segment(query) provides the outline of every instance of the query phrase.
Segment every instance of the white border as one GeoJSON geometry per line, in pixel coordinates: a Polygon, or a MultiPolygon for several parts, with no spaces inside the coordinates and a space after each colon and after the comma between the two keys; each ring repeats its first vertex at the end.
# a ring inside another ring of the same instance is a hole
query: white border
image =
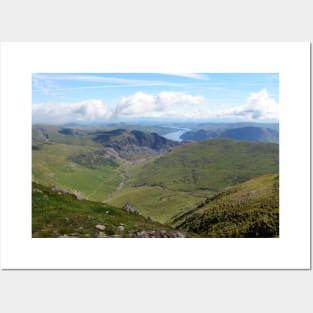
{"type": "Polygon", "coordinates": [[[310,43],[1,43],[1,267],[7,269],[270,269],[310,269],[310,263],[310,43]],[[280,224],[280,238],[272,239],[70,239],[31,239],[31,121],[31,76],[33,72],[216,72],[280,72],[280,224]]]}

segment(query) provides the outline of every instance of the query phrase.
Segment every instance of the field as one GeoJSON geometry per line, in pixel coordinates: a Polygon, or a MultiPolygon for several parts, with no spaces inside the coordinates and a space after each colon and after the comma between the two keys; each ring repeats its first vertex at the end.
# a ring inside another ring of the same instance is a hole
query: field
{"type": "Polygon", "coordinates": [[[114,191],[118,187],[122,180],[117,168],[110,165],[99,166],[92,168],[80,165],[70,160],[70,156],[84,153],[88,153],[97,151],[97,148],[93,147],[61,144],[56,143],[54,144],[42,144],[39,150],[33,150],[32,163],[33,161],[33,181],[45,185],[50,186],[55,185],[69,190],[73,192],[79,192],[83,198],[96,201],[102,201],[114,191]]]}

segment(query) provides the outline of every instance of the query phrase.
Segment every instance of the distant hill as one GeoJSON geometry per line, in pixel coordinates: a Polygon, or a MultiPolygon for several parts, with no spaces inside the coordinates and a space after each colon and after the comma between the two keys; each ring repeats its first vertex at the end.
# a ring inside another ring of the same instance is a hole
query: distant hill
{"type": "Polygon", "coordinates": [[[279,143],[279,135],[278,130],[268,128],[260,127],[255,127],[249,126],[247,127],[236,128],[226,129],[204,130],[203,129],[199,130],[193,130],[185,133],[180,137],[184,140],[199,141],[216,138],[226,138],[238,140],[253,141],[279,143]]]}
{"type": "Polygon", "coordinates": [[[84,200],[80,200],[76,196],[56,187],[45,187],[39,184],[33,183],[32,190],[32,237],[66,237],[73,238],[96,237],[104,238],[109,237],[131,237],[135,238],[150,237],[162,238],[177,237],[185,237],[187,233],[183,233],[168,226],[162,225],[149,219],[142,217],[134,208],[129,205],[123,209],[102,203],[84,200]],[[127,211],[134,211],[132,213],[127,211]]]}
{"type": "Polygon", "coordinates": [[[194,128],[201,129],[213,130],[214,129],[231,129],[235,128],[252,127],[256,127],[267,128],[279,131],[279,124],[277,123],[267,123],[247,122],[225,122],[223,123],[201,123],[197,124],[194,128]]]}
{"type": "Polygon", "coordinates": [[[198,130],[202,129],[205,130],[226,129],[238,128],[249,127],[257,127],[268,128],[279,131],[279,123],[276,122],[272,123],[249,122],[206,122],[200,121],[196,122],[194,121],[192,122],[173,122],[169,125],[179,128],[188,128],[194,130],[198,130]]]}
{"type": "Polygon", "coordinates": [[[254,177],[269,173],[277,173],[279,161],[279,146],[271,143],[266,143],[237,141],[228,139],[214,139],[205,141],[191,143],[180,146],[176,148],[171,152],[159,158],[147,162],[139,166],[130,172],[130,183],[134,186],[150,185],[159,186],[174,190],[189,191],[199,189],[206,190],[219,191],[227,186],[241,183],[254,177]]]}
{"type": "Polygon", "coordinates": [[[231,187],[207,200],[188,212],[178,215],[172,219],[172,223],[179,229],[185,231],[191,231],[197,233],[203,237],[279,237],[279,177],[276,173],[255,178],[237,186],[231,187]]]}
{"type": "Polygon", "coordinates": [[[84,146],[113,148],[119,155],[122,158],[130,159],[155,155],[159,153],[166,152],[178,145],[178,143],[167,139],[155,133],[151,133],[137,130],[115,129],[111,130],[112,129],[85,129],[47,125],[33,125],[32,134],[33,150],[40,150],[40,144],[49,143],[59,143],[63,144],[84,146]]]}
{"type": "Polygon", "coordinates": [[[138,147],[144,147],[156,151],[156,152],[167,151],[174,147],[178,145],[178,143],[167,139],[162,137],[155,133],[148,133],[136,130],[131,130],[118,129],[110,131],[97,131],[89,134],[93,136],[93,140],[104,145],[105,146],[114,148],[117,151],[127,151],[127,147],[135,146],[138,147]]]}

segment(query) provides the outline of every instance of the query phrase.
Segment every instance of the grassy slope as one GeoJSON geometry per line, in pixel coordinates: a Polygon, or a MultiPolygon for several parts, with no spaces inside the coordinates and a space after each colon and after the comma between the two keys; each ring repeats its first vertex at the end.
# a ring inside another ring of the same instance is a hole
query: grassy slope
{"type": "Polygon", "coordinates": [[[70,145],[66,144],[43,144],[39,150],[32,150],[32,165],[33,181],[46,185],[54,185],[72,190],[77,190],[81,192],[82,197],[92,200],[98,201],[102,201],[112,192],[116,189],[122,180],[117,170],[113,167],[109,165],[99,166],[92,168],[86,167],[70,161],[68,158],[74,154],[87,153],[91,151],[96,151],[96,147],[70,145]]]}
{"type": "Polygon", "coordinates": [[[179,229],[186,231],[192,231],[197,233],[204,237],[277,237],[279,234],[279,178],[277,174],[269,174],[248,181],[242,184],[229,188],[225,191],[215,196],[198,208],[176,217],[172,219],[173,224],[179,229]]]}
{"type": "Polygon", "coordinates": [[[173,229],[155,222],[150,221],[139,215],[131,214],[121,209],[106,204],[84,200],[77,200],[72,194],[61,194],[51,191],[51,189],[35,183],[33,183],[32,202],[32,229],[33,237],[57,237],[66,235],[76,237],[99,237],[99,232],[95,226],[99,224],[105,225],[106,229],[103,232],[106,236],[111,237],[115,235],[123,237],[131,237],[135,232],[161,230],[171,233],[173,229]],[[122,232],[117,228],[123,223],[124,231],[122,232]]]}
{"type": "Polygon", "coordinates": [[[142,214],[152,217],[161,222],[167,222],[171,216],[187,210],[194,207],[206,198],[228,186],[237,184],[263,174],[278,172],[278,145],[260,143],[235,141],[224,139],[218,139],[209,141],[189,144],[176,148],[171,152],[159,158],[152,159],[137,166],[131,167],[126,171],[127,181],[126,187],[117,193],[113,193],[112,198],[108,199],[109,203],[120,205],[126,202],[130,202],[138,208],[142,214]]]}
{"type": "Polygon", "coordinates": [[[133,169],[129,174],[131,178],[129,183],[133,186],[140,186],[147,185],[164,187],[168,189],[183,191],[209,190],[215,192],[221,191],[224,187],[240,183],[254,177],[269,173],[278,173],[279,146],[275,144],[237,141],[225,139],[215,139],[209,141],[193,143],[178,147],[168,154],[160,158],[152,160],[133,169]]]}
{"type": "Polygon", "coordinates": [[[174,214],[188,210],[204,200],[205,197],[187,192],[173,191],[156,186],[153,187],[149,186],[143,186],[141,187],[127,187],[116,193],[113,193],[113,197],[105,199],[107,202],[118,206],[121,206],[127,202],[135,206],[140,213],[147,217],[150,216],[155,220],[165,224],[174,214]]]}

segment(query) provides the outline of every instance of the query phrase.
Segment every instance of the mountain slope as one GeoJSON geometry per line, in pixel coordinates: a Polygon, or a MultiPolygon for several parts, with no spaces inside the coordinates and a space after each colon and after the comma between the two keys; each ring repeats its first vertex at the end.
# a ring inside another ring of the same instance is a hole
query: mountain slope
{"type": "Polygon", "coordinates": [[[102,201],[118,188],[122,181],[120,166],[129,163],[128,161],[135,162],[164,153],[178,144],[153,133],[146,133],[139,131],[129,131],[120,129],[114,130],[107,130],[79,129],[45,125],[33,125],[32,162],[32,173],[33,181],[45,185],[56,185],[60,187],[69,189],[73,192],[79,190],[83,198],[96,201],[102,201]]]}
{"type": "Polygon", "coordinates": [[[75,128],[46,125],[33,125],[32,130],[32,134],[33,150],[39,150],[41,144],[49,143],[53,143],[83,146],[114,149],[117,154],[122,158],[127,159],[137,159],[142,157],[153,156],[170,150],[179,144],[177,142],[169,140],[155,133],[144,132],[137,130],[115,129],[112,130],[108,129],[79,129],[75,128]]]}
{"type": "Polygon", "coordinates": [[[136,130],[131,130],[117,129],[110,131],[97,131],[92,133],[94,142],[100,143],[105,147],[110,147],[117,151],[122,158],[129,159],[136,158],[136,156],[144,156],[155,155],[162,152],[166,152],[170,150],[179,144],[175,142],[162,137],[155,133],[148,133],[136,130]]]}
{"type": "Polygon", "coordinates": [[[72,237],[76,238],[97,237],[156,237],[160,238],[177,237],[185,237],[184,233],[145,218],[138,214],[128,212],[120,208],[101,203],[84,200],[78,200],[76,196],[58,188],[52,187],[45,187],[39,184],[33,183],[32,192],[32,237],[72,237]]]}
{"type": "Polygon", "coordinates": [[[172,223],[179,229],[185,231],[191,231],[197,233],[203,237],[277,237],[279,234],[279,178],[277,174],[272,174],[259,177],[248,181],[242,184],[229,188],[209,199],[191,211],[178,215],[172,219],[172,223]]]}
{"type": "Polygon", "coordinates": [[[127,202],[139,207],[142,214],[146,216],[150,216],[161,222],[168,222],[171,217],[179,213],[186,212],[217,192],[222,191],[225,187],[238,184],[263,174],[278,173],[279,149],[277,144],[237,141],[226,139],[215,139],[209,141],[190,143],[175,148],[164,156],[154,158],[138,165],[129,167],[124,174],[125,180],[122,188],[106,201],[115,205],[121,205],[127,202]]]}
{"type": "Polygon", "coordinates": [[[241,128],[222,129],[208,130],[195,130],[184,133],[181,137],[184,140],[199,141],[216,138],[226,138],[238,140],[253,141],[264,142],[279,143],[279,134],[277,130],[268,128],[260,127],[243,127],[241,128]]]}
{"type": "Polygon", "coordinates": [[[79,191],[82,197],[88,199],[96,201],[102,201],[119,186],[122,180],[119,173],[118,166],[121,161],[111,155],[107,155],[105,151],[101,151],[100,148],[80,145],[52,143],[40,144],[40,149],[32,151],[32,180],[43,185],[54,185],[74,191],[79,191]]]}
{"type": "Polygon", "coordinates": [[[206,141],[187,144],[177,147],[167,154],[149,161],[132,169],[129,173],[129,184],[135,187],[146,185],[155,186],[160,186],[168,189],[184,191],[203,190],[210,190],[214,192],[221,191],[224,187],[237,184],[263,174],[278,172],[279,156],[279,145],[268,143],[248,142],[225,139],[215,139],[206,141]]]}

